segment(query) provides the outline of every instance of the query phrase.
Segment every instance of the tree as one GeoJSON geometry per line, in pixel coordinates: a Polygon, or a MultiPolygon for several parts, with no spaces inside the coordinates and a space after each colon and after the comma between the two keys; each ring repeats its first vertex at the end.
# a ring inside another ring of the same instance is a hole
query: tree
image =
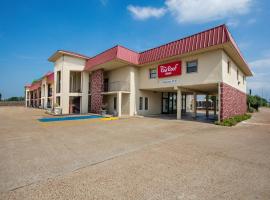
{"type": "Polygon", "coordinates": [[[0,92],[0,101],[2,101],[2,94],[0,92]]]}

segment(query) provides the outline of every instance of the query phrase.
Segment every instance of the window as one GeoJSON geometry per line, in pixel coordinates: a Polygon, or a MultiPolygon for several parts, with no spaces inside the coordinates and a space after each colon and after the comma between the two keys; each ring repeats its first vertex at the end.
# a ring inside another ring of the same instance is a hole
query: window
{"type": "Polygon", "coordinates": [[[246,78],[243,74],[243,83],[244,85],[245,81],[246,78]]]}
{"type": "Polygon", "coordinates": [[[148,110],[148,97],[145,97],[145,110],[148,110]]]}
{"type": "Polygon", "coordinates": [[[61,71],[57,71],[57,75],[56,79],[57,77],[56,89],[56,93],[60,93],[61,91],[61,71]]]}
{"type": "Polygon", "coordinates": [[[227,63],[227,73],[230,74],[231,74],[231,62],[229,60],[227,63]]]}
{"type": "Polygon", "coordinates": [[[117,108],[117,97],[114,97],[113,102],[113,107],[115,111],[117,108]]]}
{"type": "Polygon", "coordinates": [[[140,97],[139,100],[139,110],[142,110],[143,108],[143,97],[140,97]]]}
{"type": "Polygon", "coordinates": [[[70,92],[74,92],[79,93],[81,92],[81,72],[71,71],[70,72],[70,92]]]}
{"type": "Polygon", "coordinates": [[[198,65],[198,61],[196,60],[194,61],[188,61],[186,64],[187,68],[186,72],[188,73],[197,72],[198,65]]]}
{"type": "Polygon", "coordinates": [[[56,98],[56,102],[57,106],[60,106],[61,105],[60,96],[57,96],[56,98]]]}
{"type": "Polygon", "coordinates": [[[237,80],[239,80],[239,70],[237,68],[237,80]]]}
{"type": "Polygon", "coordinates": [[[150,69],[149,72],[149,78],[151,79],[155,79],[157,76],[157,72],[156,68],[152,68],[154,69],[150,69]]]}

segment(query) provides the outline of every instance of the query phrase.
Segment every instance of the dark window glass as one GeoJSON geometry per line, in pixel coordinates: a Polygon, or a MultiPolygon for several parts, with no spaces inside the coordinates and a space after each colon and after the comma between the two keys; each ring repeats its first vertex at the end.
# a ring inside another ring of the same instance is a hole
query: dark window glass
{"type": "Polygon", "coordinates": [[[60,93],[61,91],[61,71],[57,71],[57,80],[56,85],[57,83],[56,88],[56,93],[60,93]]]}
{"type": "Polygon", "coordinates": [[[117,108],[117,97],[114,97],[113,102],[113,106],[115,111],[117,108]]]}
{"type": "Polygon", "coordinates": [[[187,67],[187,73],[197,72],[198,64],[197,60],[195,61],[190,61],[186,63],[187,67]]]}
{"type": "Polygon", "coordinates": [[[140,97],[139,100],[139,110],[142,110],[143,108],[143,97],[140,97]]]}
{"type": "Polygon", "coordinates": [[[61,106],[61,103],[59,95],[57,98],[56,96],[56,104],[59,106],[61,106]]]}
{"type": "Polygon", "coordinates": [[[145,110],[148,110],[148,97],[145,97],[145,110]]]}

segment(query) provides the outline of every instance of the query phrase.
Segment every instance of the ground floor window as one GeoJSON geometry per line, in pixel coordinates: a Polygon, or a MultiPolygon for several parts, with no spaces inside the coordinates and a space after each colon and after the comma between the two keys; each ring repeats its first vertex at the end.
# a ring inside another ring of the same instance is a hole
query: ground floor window
{"type": "Polygon", "coordinates": [[[162,107],[162,113],[165,114],[175,114],[177,109],[177,94],[174,92],[163,92],[162,95],[162,103],[161,101],[162,107]]]}
{"type": "Polygon", "coordinates": [[[145,110],[148,110],[148,97],[145,97],[145,110]]]}
{"type": "Polygon", "coordinates": [[[142,110],[143,108],[143,97],[140,97],[139,100],[139,110],[142,110]]]}
{"type": "Polygon", "coordinates": [[[57,106],[61,106],[60,96],[57,96],[56,98],[56,102],[57,106]]]}
{"type": "Polygon", "coordinates": [[[114,97],[113,102],[113,107],[115,111],[117,108],[117,97],[114,97]]]}

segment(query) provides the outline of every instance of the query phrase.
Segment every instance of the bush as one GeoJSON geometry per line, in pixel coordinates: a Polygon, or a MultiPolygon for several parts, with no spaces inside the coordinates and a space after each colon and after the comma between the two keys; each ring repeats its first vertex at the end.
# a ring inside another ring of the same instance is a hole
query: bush
{"type": "Polygon", "coordinates": [[[252,117],[251,116],[250,114],[246,114],[242,115],[238,115],[227,119],[224,119],[224,120],[220,122],[216,121],[215,123],[216,125],[227,126],[233,126],[240,122],[248,119],[252,117]]]}
{"type": "Polygon", "coordinates": [[[249,107],[248,110],[249,113],[253,113],[257,111],[257,110],[252,107],[249,107]]]}

